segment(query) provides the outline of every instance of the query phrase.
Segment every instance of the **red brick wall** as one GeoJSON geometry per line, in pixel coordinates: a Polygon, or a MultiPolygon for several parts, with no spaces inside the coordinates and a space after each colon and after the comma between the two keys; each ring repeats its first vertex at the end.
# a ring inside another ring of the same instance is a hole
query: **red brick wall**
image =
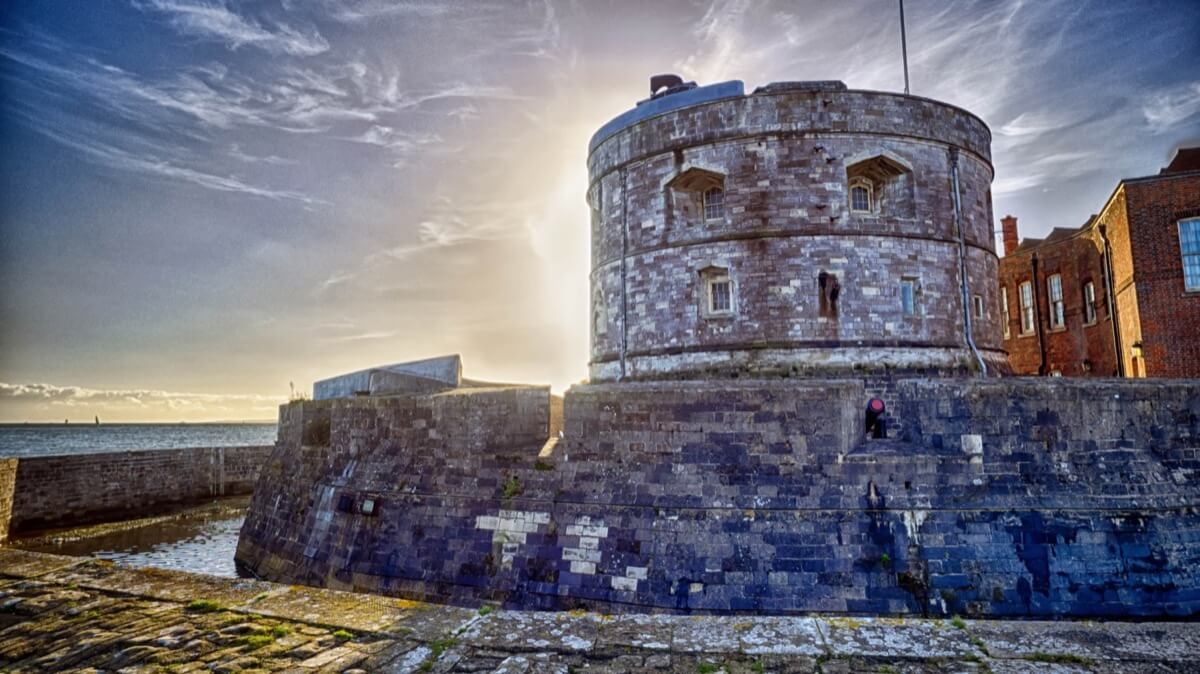
{"type": "MultiPolygon", "coordinates": [[[[1151,180],[1128,182],[1125,187],[1129,236],[1132,250],[1133,276],[1136,293],[1146,375],[1153,377],[1200,377],[1200,292],[1185,292],[1178,228],[1179,219],[1200,216],[1200,173],[1182,176],[1165,176],[1151,180]]],[[[1127,353],[1131,342],[1124,345],[1127,353]]]]}
{"type": "Polygon", "coordinates": [[[1009,337],[1003,341],[1014,373],[1030,375],[1045,374],[1056,371],[1065,376],[1114,376],[1117,371],[1103,270],[1103,260],[1098,243],[1088,231],[1075,237],[1044,245],[1002,258],[1000,262],[1000,284],[1007,289],[1010,320],[1009,337]],[[1042,372],[1038,329],[1032,335],[1021,335],[1019,284],[1032,279],[1037,310],[1035,321],[1040,321],[1040,338],[1046,353],[1046,365],[1042,372]],[[1058,273],[1062,281],[1065,324],[1061,329],[1051,329],[1047,278],[1058,273]],[[1096,322],[1085,325],[1084,284],[1092,281],[1095,291],[1096,322]],[[1035,254],[1038,262],[1037,278],[1033,279],[1032,258],[1035,254]]]}

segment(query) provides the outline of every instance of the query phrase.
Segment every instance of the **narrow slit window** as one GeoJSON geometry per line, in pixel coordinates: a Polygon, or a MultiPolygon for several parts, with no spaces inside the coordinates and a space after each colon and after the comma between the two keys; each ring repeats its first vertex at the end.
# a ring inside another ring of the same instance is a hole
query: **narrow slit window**
{"type": "Polygon", "coordinates": [[[1032,286],[1031,282],[1027,281],[1020,284],[1019,289],[1019,295],[1021,314],[1021,334],[1028,335],[1034,333],[1034,312],[1032,290],[1032,286]]]}
{"type": "Polygon", "coordinates": [[[1011,334],[1010,325],[1010,313],[1007,294],[1007,287],[1001,287],[1000,292],[1001,310],[1003,329],[1003,335],[1005,339],[1010,338],[1011,334]]]}
{"type": "Polygon", "coordinates": [[[1049,277],[1047,281],[1048,300],[1050,312],[1049,321],[1051,329],[1059,329],[1064,327],[1065,323],[1065,319],[1061,277],[1060,275],[1056,274],[1049,277]]]}
{"type": "Polygon", "coordinates": [[[900,286],[900,295],[903,315],[908,316],[913,316],[916,312],[916,281],[913,279],[902,279],[900,286]]]}
{"type": "Polygon", "coordinates": [[[973,295],[972,299],[974,311],[974,317],[977,319],[984,319],[984,302],[981,295],[973,295]]]}
{"type": "Polygon", "coordinates": [[[724,218],[725,214],[723,189],[719,187],[711,187],[703,193],[703,204],[704,216],[706,220],[719,220],[724,218]]]}
{"type": "Polygon", "coordinates": [[[1085,283],[1083,290],[1084,314],[1085,324],[1091,325],[1095,323],[1097,319],[1095,304],[1095,291],[1093,282],[1090,281],[1085,283]]]}

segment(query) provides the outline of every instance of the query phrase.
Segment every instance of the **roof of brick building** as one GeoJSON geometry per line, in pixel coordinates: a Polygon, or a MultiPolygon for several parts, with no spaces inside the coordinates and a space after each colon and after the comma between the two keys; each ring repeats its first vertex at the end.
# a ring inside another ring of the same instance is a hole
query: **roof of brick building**
{"type": "Polygon", "coordinates": [[[1049,235],[1044,238],[1026,238],[1022,239],[1019,245],[1011,252],[1014,254],[1025,252],[1049,244],[1055,243],[1072,238],[1088,228],[1092,223],[1095,218],[1094,214],[1081,226],[1073,228],[1057,227],[1053,229],[1049,235]]]}
{"type": "Polygon", "coordinates": [[[1160,171],[1160,175],[1184,172],[1196,171],[1200,171],[1200,147],[1194,147],[1192,148],[1180,148],[1169,165],[1160,171]]]}

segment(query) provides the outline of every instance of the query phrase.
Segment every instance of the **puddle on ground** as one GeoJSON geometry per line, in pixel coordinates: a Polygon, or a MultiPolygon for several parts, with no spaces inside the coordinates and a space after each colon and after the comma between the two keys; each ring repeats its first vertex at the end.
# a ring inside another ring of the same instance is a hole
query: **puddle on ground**
{"type": "Polygon", "coordinates": [[[195,517],[157,522],[152,525],[114,531],[91,537],[74,539],[66,537],[51,541],[41,540],[35,545],[22,546],[18,540],[13,546],[33,551],[76,556],[89,556],[112,561],[122,566],[139,567],[152,567],[230,577],[244,576],[235,568],[234,557],[240,528],[244,519],[243,515],[231,516],[226,512],[207,517],[195,517]]]}

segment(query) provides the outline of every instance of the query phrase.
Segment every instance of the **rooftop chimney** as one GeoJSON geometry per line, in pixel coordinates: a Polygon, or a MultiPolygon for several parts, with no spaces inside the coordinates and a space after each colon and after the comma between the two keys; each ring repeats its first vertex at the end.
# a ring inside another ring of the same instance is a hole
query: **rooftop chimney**
{"type": "Polygon", "coordinates": [[[1011,215],[1007,215],[1001,219],[1004,255],[1008,256],[1018,247],[1019,241],[1017,225],[1017,218],[1011,215]]]}

